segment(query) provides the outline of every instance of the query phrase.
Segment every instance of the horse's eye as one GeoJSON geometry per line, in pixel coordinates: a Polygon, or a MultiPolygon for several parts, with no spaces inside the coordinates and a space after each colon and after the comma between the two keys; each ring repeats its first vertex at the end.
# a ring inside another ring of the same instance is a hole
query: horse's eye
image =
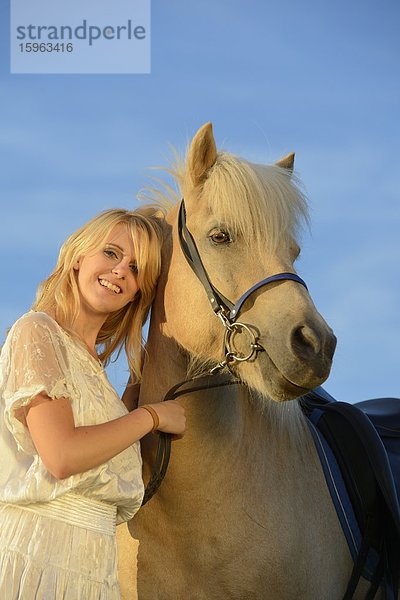
{"type": "Polygon", "coordinates": [[[210,234],[210,237],[212,241],[216,244],[226,244],[232,241],[228,233],[222,230],[218,230],[210,234]]]}

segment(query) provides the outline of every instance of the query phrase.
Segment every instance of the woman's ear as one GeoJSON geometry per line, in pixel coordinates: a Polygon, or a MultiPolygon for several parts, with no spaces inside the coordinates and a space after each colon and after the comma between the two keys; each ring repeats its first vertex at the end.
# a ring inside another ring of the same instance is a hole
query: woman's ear
{"type": "Polygon", "coordinates": [[[76,262],[73,267],[74,270],[78,271],[80,267],[80,263],[79,260],[77,261],[76,262]]]}

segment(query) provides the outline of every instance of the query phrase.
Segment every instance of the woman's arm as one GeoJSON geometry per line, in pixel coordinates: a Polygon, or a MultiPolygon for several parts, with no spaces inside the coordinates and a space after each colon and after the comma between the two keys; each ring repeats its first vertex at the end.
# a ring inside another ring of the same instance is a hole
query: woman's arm
{"type": "MultiPolygon", "coordinates": [[[[149,412],[141,407],[122,417],[99,425],[76,427],[74,421],[70,400],[66,397],[53,400],[41,393],[30,408],[26,417],[27,425],[38,453],[49,472],[58,479],[63,479],[98,466],[120,453],[153,429],[153,419],[149,412]]],[[[151,405],[159,416],[158,430],[181,435],[185,429],[185,417],[183,407],[175,400],[151,405]]]]}

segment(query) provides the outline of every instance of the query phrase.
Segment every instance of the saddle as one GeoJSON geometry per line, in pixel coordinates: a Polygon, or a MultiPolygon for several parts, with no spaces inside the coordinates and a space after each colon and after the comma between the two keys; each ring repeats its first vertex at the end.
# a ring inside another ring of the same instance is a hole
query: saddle
{"type": "Polygon", "coordinates": [[[372,582],[365,600],[373,600],[379,588],[384,590],[386,600],[397,600],[400,580],[400,398],[383,398],[351,404],[337,401],[322,388],[317,388],[299,399],[300,406],[306,416],[320,458],[326,480],[354,560],[353,571],[343,600],[351,600],[361,576],[372,582]]]}

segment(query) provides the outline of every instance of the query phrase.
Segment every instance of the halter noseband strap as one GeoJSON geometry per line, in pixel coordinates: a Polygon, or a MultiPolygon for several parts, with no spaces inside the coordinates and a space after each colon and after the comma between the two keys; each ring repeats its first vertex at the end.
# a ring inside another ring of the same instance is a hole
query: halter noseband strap
{"type": "Polygon", "coordinates": [[[242,307],[244,303],[249,297],[254,292],[258,289],[270,283],[286,280],[291,280],[296,282],[302,285],[308,290],[306,283],[296,274],[288,272],[283,272],[266,278],[257,283],[253,286],[241,296],[229,314],[229,318],[232,320],[236,318],[242,307]]]}
{"type": "Polygon", "coordinates": [[[213,310],[217,314],[223,311],[225,317],[229,323],[234,323],[238,317],[239,313],[245,302],[255,291],[264,286],[277,281],[292,280],[302,285],[307,289],[306,283],[297,274],[286,272],[273,275],[262,280],[255,284],[241,296],[235,304],[232,302],[214,287],[209,278],[206,270],[203,264],[193,237],[187,227],[186,222],[186,213],[184,199],[182,199],[179,211],[178,226],[179,239],[182,251],[188,263],[202,284],[206,292],[213,310]]]}

